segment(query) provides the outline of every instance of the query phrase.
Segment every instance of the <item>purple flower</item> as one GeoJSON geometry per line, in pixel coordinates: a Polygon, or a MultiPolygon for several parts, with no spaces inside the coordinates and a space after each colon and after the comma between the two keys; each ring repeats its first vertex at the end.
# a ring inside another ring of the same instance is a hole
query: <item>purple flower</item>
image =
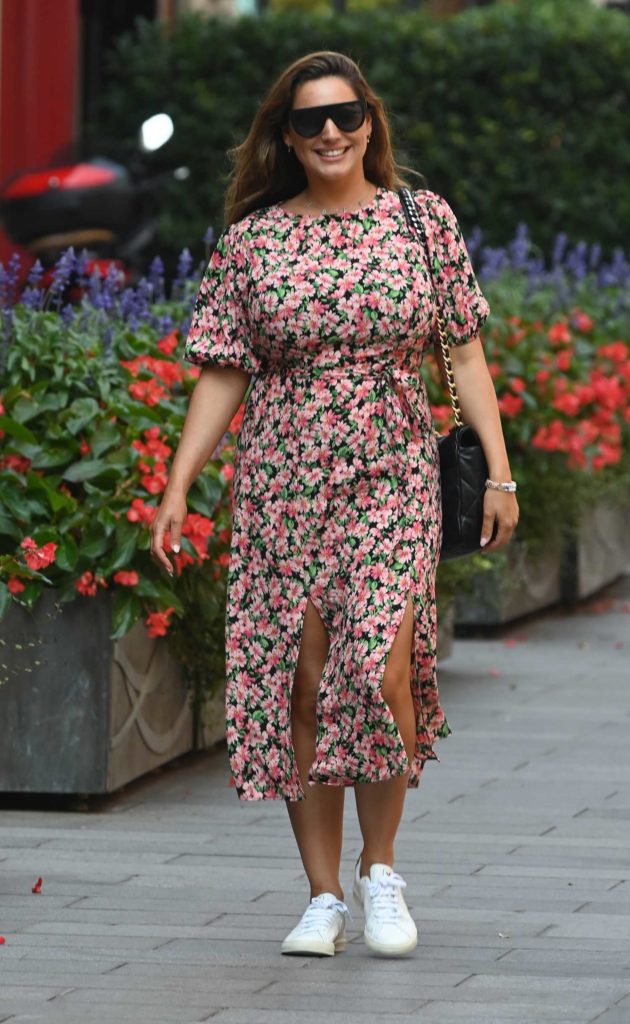
{"type": "Polygon", "coordinates": [[[76,318],[76,309],[69,303],[62,308],[60,315],[64,326],[67,328],[71,326],[76,318]]]}
{"type": "Polygon", "coordinates": [[[555,266],[561,264],[563,260],[568,240],[566,233],[561,232],[556,235],[553,247],[552,254],[552,264],[555,266]]]}
{"type": "Polygon", "coordinates": [[[164,263],[160,257],[156,255],[149,266],[148,279],[153,290],[153,297],[155,301],[163,301],[164,297],[164,263]]]}
{"type": "Polygon", "coordinates": [[[60,256],[55,265],[52,282],[49,288],[47,298],[56,299],[58,307],[77,265],[76,255],[73,247],[69,247],[60,256]]]}
{"type": "Polygon", "coordinates": [[[0,308],[6,308],[12,307],[16,301],[16,295],[21,263],[18,253],[13,252],[6,267],[0,263],[0,308]]]}

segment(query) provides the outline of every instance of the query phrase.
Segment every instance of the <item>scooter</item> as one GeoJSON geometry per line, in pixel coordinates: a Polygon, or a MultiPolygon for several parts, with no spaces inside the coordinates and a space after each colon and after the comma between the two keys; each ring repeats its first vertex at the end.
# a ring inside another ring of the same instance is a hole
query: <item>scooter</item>
{"type": "Polygon", "coordinates": [[[46,288],[54,280],[54,267],[62,253],[71,247],[78,253],[85,251],[82,272],[88,277],[97,269],[104,277],[114,266],[124,277],[125,283],[134,283],[146,268],[147,253],[155,237],[157,205],[156,200],[165,184],[188,179],[190,172],[186,166],[151,176],[143,156],[162,148],[173,135],[174,125],[169,115],[160,112],[142,123],[139,132],[139,156],[127,167],[102,157],[91,158],[69,165],[21,171],[13,175],[0,186],[0,219],[9,238],[29,251],[45,270],[39,286],[46,288]]]}

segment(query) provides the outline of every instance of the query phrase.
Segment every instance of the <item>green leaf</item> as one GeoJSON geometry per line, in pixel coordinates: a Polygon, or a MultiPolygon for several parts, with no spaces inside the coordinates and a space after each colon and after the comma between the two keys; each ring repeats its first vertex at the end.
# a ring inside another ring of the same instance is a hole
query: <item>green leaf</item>
{"type": "Polygon", "coordinates": [[[10,537],[16,540],[21,540],[23,535],[23,530],[21,530],[14,520],[0,512],[0,536],[10,537]]]}
{"type": "Polygon", "coordinates": [[[26,475],[27,483],[27,488],[29,491],[36,490],[42,491],[49,503],[51,510],[56,513],[64,509],[70,510],[76,508],[76,501],[71,497],[55,489],[49,485],[45,478],[30,471],[26,475]]]}
{"type": "Polygon", "coordinates": [[[103,423],[95,430],[87,434],[87,440],[93,455],[97,458],[113,447],[121,442],[121,431],[116,425],[109,423],[103,423]]]}
{"type": "Polygon", "coordinates": [[[112,639],[120,638],[126,635],[137,620],[141,618],[143,611],[143,607],[139,598],[132,592],[127,589],[121,589],[114,594],[112,618],[112,631],[110,635],[112,639]]]}
{"type": "Polygon", "coordinates": [[[32,459],[32,468],[39,469],[45,469],[58,467],[68,463],[76,455],[76,446],[73,441],[72,447],[68,446],[52,446],[42,450],[32,459]]]}
{"type": "Polygon", "coordinates": [[[8,610],[12,603],[12,597],[6,583],[0,581],[0,619],[2,619],[8,610]]]}
{"type": "Polygon", "coordinates": [[[108,575],[120,569],[128,568],[136,549],[138,533],[138,529],[125,520],[119,520],[115,531],[115,547],[114,551],[105,562],[102,567],[103,574],[108,575]]]}
{"type": "Polygon", "coordinates": [[[56,553],[56,565],[61,569],[65,571],[72,571],[76,564],[79,554],[78,546],[71,535],[67,534],[62,538],[56,553]]]}
{"type": "Polygon", "coordinates": [[[113,481],[120,477],[120,471],[115,467],[109,466],[100,459],[90,459],[86,458],[69,466],[63,473],[63,478],[72,482],[77,482],[94,479],[108,475],[113,481]]]}
{"type": "Polygon", "coordinates": [[[87,532],[83,541],[80,546],[80,556],[85,559],[93,560],[101,557],[110,546],[110,540],[101,528],[96,528],[92,527],[87,532]]]}
{"type": "Polygon", "coordinates": [[[0,430],[1,430],[20,441],[26,442],[39,447],[40,443],[34,433],[17,421],[17,420],[6,415],[0,415],[0,430]]]}
{"type": "Polygon", "coordinates": [[[105,533],[109,536],[115,529],[119,520],[112,510],[107,507],[103,507],[97,512],[96,517],[97,521],[103,526],[105,533]]]}
{"type": "Polygon", "coordinates": [[[97,402],[92,398],[80,398],[71,403],[67,411],[65,421],[65,426],[70,433],[76,435],[90,423],[94,421],[99,415],[101,411],[97,402]]]}

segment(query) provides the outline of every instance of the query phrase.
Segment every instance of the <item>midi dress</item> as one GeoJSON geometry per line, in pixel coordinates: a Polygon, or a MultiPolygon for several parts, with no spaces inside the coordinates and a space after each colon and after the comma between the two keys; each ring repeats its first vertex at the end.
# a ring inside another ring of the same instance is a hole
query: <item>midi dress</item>
{"type": "Polygon", "coordinates": [[[408,772],[408,787],[418,787],[425,761],[438,759],[433,745],[451,732],[439,699],[436,675],[436,618],[435,579],[442,534],[437,438],[420,368],[424,354],[436,338],[436,303],[440,303],[451,345],[473,341],[490,310],[476,280],[456,217],[444,197],[424,189],[412,193],[425,227],[431,268],[422,245],[408,228],[397,192],[380,185],[372,201],[358,210],[312,216],[290,213],[278,203],[251,212],[221,234],[200,286],[183,355],[193,364],[237,367],[252,376],[234,454],[232,522],[225,619],[227,745],[231,771],[239,800],[304,799],[291,733],[291,697],[306,604],[310,598],[328,633],[329,648],[316,699],[316,748],[307,783],[345,786],[388,779],[408,772]],[[409,760],[398,726],[381,692],[383,672],[410,594],[414,626],[409,679],[416,719],[416,750],[409,760]]]}

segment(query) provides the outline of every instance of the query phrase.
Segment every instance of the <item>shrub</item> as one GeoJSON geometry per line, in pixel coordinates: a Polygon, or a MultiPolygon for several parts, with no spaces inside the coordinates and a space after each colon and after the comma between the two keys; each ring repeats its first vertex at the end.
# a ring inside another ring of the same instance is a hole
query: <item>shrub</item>
{"type": "Polygon", "coordinates": [[[319,48],[339,49],[356,59],[389,108],[398,159],[425,175],[428,187],[449,199],[466,231],[481,223],[492,245],[506,243],[520,221],[526,221],[537,244],[549,249],[557,231],[609,247],[624,243],[630,212],[630,183],[627,173],[626,118],[630,89],[630,20],[619,12],[599,9],[589,1],[565,3],[495,4],[440,22],[421,14],[380,11],[343,16],[282,13],[236,19],[180,17],[172,27],[139,22],[136,33],[122,38],[111,55],[99,124],[88,127],[101,150],[126,158],[134,151],[138,122],[160,108],[171,113],[177,127],[173,141],[156,158],[166,165],[189,164],[193,174],[185,185],[173,185],[161,216],[161,244],[173,253],[192,239],[201,239],[207,225],[221,226],[228,148],[243,138],[261,97],[277,73],[296,57],[319,48]]]}

